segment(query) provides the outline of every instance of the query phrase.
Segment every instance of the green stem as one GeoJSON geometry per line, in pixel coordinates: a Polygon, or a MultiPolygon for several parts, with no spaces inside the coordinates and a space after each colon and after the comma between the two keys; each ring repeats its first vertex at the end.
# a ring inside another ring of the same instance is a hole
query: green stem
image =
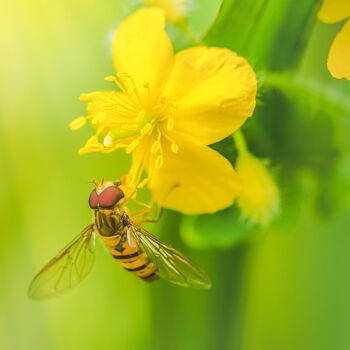
{"type": "Polygon", "coordinates": [[[197,38],[195,34],[191,29],[188,24],[187,20],[183,20],[183,21],[178,24],[177,24],[179,28],[181,28],[187,35],[189,39],[194,46],[198,46],[205,45],[201,40],[197,38]]]}
{"type": "Polygon", "coordinates": [[[232,136],[236,146],[240,155],[244,153],[249,153],[249,151],[243,134],[241,130],[237,130],[232,136]]]}
{"type": "Polygon", "coordinates": [[[158,281],[151,286],[152,319],[153,337],[151,346],[152,350],[187,350],[199,349],[203,350],[240,348],[242,339],[241,329],[243,321],[241,309],[243,294],[243,275],[248,245],[242,245],[233,250],[219,251],[197,251],[190,249],[180,240],[178,231],[181,219],[181,214],[174,212],[167,212],[163,222],[163,230],[162,241],[169,243],[195,261],[206,270],[212,280],[212,288],[208,290],[198,290],[180,287],[163,280],[158,281]]]}

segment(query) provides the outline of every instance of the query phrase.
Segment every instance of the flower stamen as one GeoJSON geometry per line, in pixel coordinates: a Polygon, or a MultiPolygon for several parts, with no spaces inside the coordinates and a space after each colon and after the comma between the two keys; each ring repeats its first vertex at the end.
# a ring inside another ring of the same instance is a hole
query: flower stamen
{"type": "Polygon", "coordinates": [[[179,151],[179,147],[175,140],[165,133],[163,133],[163,136],[171,142],[171,150],[173,153],[177,153],[179,151]]]}
{"type": "Polygon", "coordinates": [[[106,118],[106,114],[103,110],[103,112],[100,112],[95,115],[91,121],[92,125],[99,124],[103,124],[106,118]]]}
{"type": "Polygon", "coordinates": [[[156,169],[160,169],[163,165],[164,160],[163,151],[161,143],[161,138],[162,134],[159,128],[159,126],[157,126],[157,141],[159,145],[157,152],[159,152],[159,154],[156,159],[155,164],[156,169]]]}
{"type": "Polygon", "coordinates": [[[145,110],[141,110],[138,114],[136,118],[136,122],[140,122],[145,116],[146,114],[145,110]]]}
{"type": "Polygon", "coordinates": [[[128,147],[126,149],[126,153],[129,154],[139,145],[140,141],[140,137],[139,137],[135,139],[128,145],[128,147]]]}
{"type": "Polygon", "coordinates": [[[150,135],[152,133],[153,125],[153,121],[148,123],[141,129],[141,135],[150,135]]]}
{"type": "Polygon", "coordinates": [[[119,87],[121,91],[125,93],[126,91],[125,87],[123,86],[121,82],[119,82],[117,78],[114,76],[108,76],[103,79],[106,81],[113,82],[119,87]]]}
{"type": "Polygon", "coordinates": [[[161,146],[159,140],[157,140],[152,144],[151,149],[151,153],[154,154],[158,153],[159,150],[161,146]]]}
{"type": "Polygon", "coordinates": [[[167,125],[166,127],[168,131],[169,131],[173,130],[174,126],[174,120],[170,115],[167,121],[167,125]]]}
{"type": "Polygon", "coordinates": [[[116,74],[120,77],[123,77],[129,79],[133,87],[133,88],[128,91],[129,94],[134,93],[136,97],[137,97],[139,102],[142,104],[143,100],[140,95],[135,82],[131,76],[127,73],[123,72],[120,72],[116,74]]]}
{"type": "Polygon", "coordinates": [[[158,155],[156,159],[155,165],[156,169],[160,169],[163,165],[163,157],[162,155],[158,155]]]}
{"type": "Polygon", "coordinates": [[[78,117],[72,121],[69,125],[70,129],[73,130],[77,130],[79,129],[86,124],[87,118],[83,116],[79,117],[78,117]]]}

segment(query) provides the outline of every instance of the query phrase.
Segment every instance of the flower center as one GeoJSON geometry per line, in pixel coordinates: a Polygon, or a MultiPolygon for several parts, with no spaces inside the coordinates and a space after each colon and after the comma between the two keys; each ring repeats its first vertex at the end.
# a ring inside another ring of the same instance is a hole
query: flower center
{"type": "Polygon", "coordinates": [[[71,123],[71,129],[78,129],[89,119],[96,130],[96,135],[91,137],[83,148],[79,149],[80,154],[96,152],[110,153],[119,148],[124,148],[128,154],[133,152],[138,147],[144,147],[144,159],[137,162],[132,181],[135,185],[144,185],[148,180],[140,181],[144,168],[149,170],[153,168],[160,169],[164,162],[164,145],[170,145],[171,152],[177,153],[179,149],[177,142],[169,134],[175,125],[173,114],[177,107],[172,101],[161,95],[157,97],[152,96],[151,83],[145,82],[141,87],[147,91],[139,91],[134,79],[128,73],[118,73],[117,77],[107,76],[104,80],[114,82],[122,92],[112,91],[102,91],[81,95],[80,99],[88,102],[88,117],[79,117],[71,123]]]}

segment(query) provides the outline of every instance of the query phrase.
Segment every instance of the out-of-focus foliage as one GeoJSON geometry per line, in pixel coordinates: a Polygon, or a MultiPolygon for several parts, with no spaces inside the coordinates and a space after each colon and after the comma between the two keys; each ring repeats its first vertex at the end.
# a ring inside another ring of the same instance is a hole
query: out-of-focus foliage
{"type": "Polygon", "coordinates": [[[297,64],[310,37],[310,33],[315,22],[318,5],[318,1],[312,0],[306,0],[301,2],[274,0],[258,0],[254,1],[240,0],[225,0],[216,20],[203,39],[206,44],[227,47],[248,58],[254,67],[279,71],[297,64]]]}
{"type": "MultiPolygon", "coordinates": [[[[350,158],[349,83],[330,77],[326,64],[329,47],[341,24],[327,25],[316,21],[320,1],[264,0],[224,0],[221,12],[213,24],[220,1],[193,0],[188,23],[198,40],[205,31],[204,41],[209,45],[226,46],[246,57],[259,72],[260,92],[256,113],[244,126],[243,131],[251,152],[257,157],[269,159],[269,167],[281,191],[282,206],[279,218],[266,230],[251,226],[241,219],[237,208],[233,207],[212,216],[184,217],[169,211],[159,224],[146,227],[201,264],[212,278],[213,288],[208,291],[188,290],[159,281],[149,286],[123,270],[98,246],[95,266],[90,276],[76,289],[64,296],[46,303],[35,303],[27,299],[26,291],[32,275],[92,219],[87,200],[93,178],[118,178],[129,168],[129,160],[122,152],[107,156],[95,154],[80,157],[76,152],[89,134],[89,130],[74,134],[68,130],[69,120],[84,113],[84,105],[77,100],[80,92],[110,88],[102,79],[113,72],[109,46],[110,36],[123,18],[142,5],[136,1],[106,1],[97,5],[92,1],[69,1],[51,2],[15,0],[3,3],[0,13],[0,41],[2,52],[0,59],[0,203],[2,230],[0,241],[1,290],[0,349],[94,349],[98,348],[149,349],[230,349],[245,350],[346,349],[350,347],[348,327],[350,319],[350,285],[348,278],[350,236],[347,232],[350,224],[350,158]]],[[[182,30],[170,24],[168,28],[177,50],[192,45],[182,30]]],[[[234,164],[236,159],[235,146],[231,138],[213,146],[234,164]]]]}

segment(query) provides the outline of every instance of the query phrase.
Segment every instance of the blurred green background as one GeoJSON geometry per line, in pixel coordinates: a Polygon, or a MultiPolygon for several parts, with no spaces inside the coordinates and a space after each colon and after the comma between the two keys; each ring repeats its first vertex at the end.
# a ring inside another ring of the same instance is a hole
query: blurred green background
{"type": "MultiPolygon", "coordinates": [[[[238,223],[238,219],[223,213],[209,217],[181,218],[176,212],[167,212],[160,223],[147,228],[201,264],[212,278],[213,288],[207,291],[188,290],[161,281],[148,285],[122,269],[98,246],[95,266],[87,280],[66,295],[46,302],[33,302],[27,298],[27,287],[37,271],[91,221],[91,212],[87,204],[93,178],[117,179],[128,170],[131,161],[121,151],[110,155],[93,154],[78,156],[77,151],[91,133],[88,127],[74,133],[69,130],[68,123],[77,116],[84,115],[86,105],[78,100],[79,93],[111,88],[102,78],[113,73],[110,49],[111,36],[121,20],[141,5],[136,1],[23,1],[2,2],[0,17],[0,199],[1,217],[0,258],[1,279],[0,298],[0,349],[169,349],[234,349],[238,350],[325,349],[350,349],[350,310],[349,253],[350,199],[349,82],[332,79],[326,68],[326,59],[331,42],[342,24],[326,25],[316,19],[319,1],[247,0],[226,0],[213,26],[220,0],[193,0],[188,24],[198,36],[207,33],[203,39],[208,45],[226,46],[246,57],[256,69],[260,84],[256,114],[243,127],[252,152],[259,157],[270,159],[271,169],[282,192],[282,209],[280,217],[267,229],[250,229],[238,223]],[[206,232],[198,223],[205,222],[206,232]],[[193,237],[186,235],[191,230],[193,237]]],[[[179,28],[168,26],[176,49],[188,46],[189,42],[179,28]]],[[[219,148],[234,158],[234,146],[224,141],[219,148]]]]}

